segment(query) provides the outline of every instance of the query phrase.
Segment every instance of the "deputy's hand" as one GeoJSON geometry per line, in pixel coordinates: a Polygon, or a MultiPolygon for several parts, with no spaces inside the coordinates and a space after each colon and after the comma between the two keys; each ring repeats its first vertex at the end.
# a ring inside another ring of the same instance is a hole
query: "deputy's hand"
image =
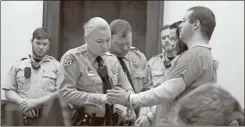
{"type": "Polygon", "coordinates": [[[149,126],[150,124],[150,123],[149,119],[147,115],[141,115],[141,117],[140,115],[136,121],[135,120],[135,125],[133,126],[149,126]]]}
{"type": "Polygon", "coordinates": [[[37,107],[38,105],[39,107],[39,103],[38,99],[28,99],[24,101],[20,104],[20,107],[23,113],[29,110],[37,107]]]}
{"type": "Polygon", "coordinates": [[[37,115],[33,109],[29,109],[31,110],[28,110],[24,112],[23,112],[26,117],[28,117],[33,118],[37,116],[37,115]]]}
{"type": "Polygon", "coordinates": [[[103,94],[100,99],[101,103],[106,104],[107,104],[111,105],[112,104],[108,99],[106,94],[103,94]]]}
{"type": "Polygon", "coordinates": [[[129,93],[126,92],[126,91],[119,87],[115,87],[115,89],[113,89],[107,90],[107,93],[106,93],[108,100],[114,104],[118,104],[125,105],[127,98],[128,100],[129,93]]]}

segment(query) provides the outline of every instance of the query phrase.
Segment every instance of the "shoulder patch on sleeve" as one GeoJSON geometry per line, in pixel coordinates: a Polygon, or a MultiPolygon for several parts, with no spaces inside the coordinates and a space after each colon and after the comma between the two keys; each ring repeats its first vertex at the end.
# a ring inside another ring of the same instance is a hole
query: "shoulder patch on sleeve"
{"type": "Polygon", "coordinates": [[[68,65],[72,64],[73,60],[71,56],[72,55],[67,55],[64,57],[63,66],[70,66],[68,65]]]}
{"type": "Polygon", "coordinates": [[[135,47],[131,46],[130,49],[131,50],[139,50],[135,47]]]}
{"type": "Polygon", "coordinates": [[[47,57],[50,59],[56,60],[54,57],[50,56],[47,57]]]}

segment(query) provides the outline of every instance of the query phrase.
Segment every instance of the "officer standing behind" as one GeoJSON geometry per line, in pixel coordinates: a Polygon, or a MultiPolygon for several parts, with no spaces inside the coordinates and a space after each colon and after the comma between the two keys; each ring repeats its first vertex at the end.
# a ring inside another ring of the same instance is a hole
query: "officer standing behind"
{"type": "Polygon", "coordinates": [[[162,27],[160,33],[161,31],[161,35],[162,53],[158,54],[158,55],[151,58],[148,62],[151,68],[153,79],[153,85],[155,86],[157,83],[157,81],[160,77],[165,76],[165,73],[167,69],[171,67],[171,62],[176,56],[176,43],[175,41],[171,41],[169,37],[170,31],[170,25],[166,25],[162,27]]]}
{"type": "Polygon", "coordinates": [[[105,92],[105,86],[106,84],[102,75],[106,75],[107,73],[100,74],[99,69],[103,66],[107,66],[108,76],[112,85],[112,89],[116,85],[120,86],[126,91],[130,94],[134,93],[132,88],[122,68],[115,55],[109,53],[108,51],[110,47],[111,41],[111,31],[108,23],[103,19],[99,17],[94,17],[87,22],[84,27],[84,37],[86,44],[70,50],[63,55],[61,59],[60,74],[57,82],[60,86],[60,94],[63,100],[68,103],[69,106],[72,110],[72,125],[77,125],[79,126],[84,125],[88,126],[89,125],[96,126],[109,125],[104,123],[107,117],[105,116],[107,109],[105,104],[111,104],[107,99],[105,92]]]}
{"type": "MultiPolygon", "coordinates": [[[[127,21],[121,19],[117,19],[117,20],[112,21],[110,25],[112,36],[112,43],[110,48],[110,52],[115,55],[116,55],[124,71],[127,75],[127,77],[135,92],[136,93],[138,93],[144,91],[149,90],[152,85],[148,83],[150,83],[152,79],[150,68],[147,62],[147,60],[144,54],[137,49],[137,48],[132,46],[132,29],[130,25],[127,21]]],[[[137,117],[139,117],[139,118],[136,122],[143,119],[148,119],[153,117],[151,113],[147,113],[151,110],[144,107],[141,108],[136,110],[135,109],[137,117]]]]}
{"type": "MultiPolygon", "coordinates": [[[[2,88],[6,91],[5,96],[11,103],[5,107],[16,107],[17,108],[13,109],[18,111],[21,115],[23,114],[24,125],[40,125],[40,118],[44,116],[42,108],[45,103],[57,97],[58,93],[58,88],[55,82],[59,71],[59,62],[54,58],[50,56],[46,55],[49,48],[50,41],[47,31],[42,28],[38,28],[33,32],[32,41],[31,39],[32,45],[32,54],[28,56],[23,58],[15,63],[12,67],[8,74],[7,85],[2,88]]],[[[15,120],[11,121],[15,122],[15,120]]],[[[12,123],[10,124],[16,124],[12,123]]],[[[16,116],[19,114],[15,115],[16,116]]]]}

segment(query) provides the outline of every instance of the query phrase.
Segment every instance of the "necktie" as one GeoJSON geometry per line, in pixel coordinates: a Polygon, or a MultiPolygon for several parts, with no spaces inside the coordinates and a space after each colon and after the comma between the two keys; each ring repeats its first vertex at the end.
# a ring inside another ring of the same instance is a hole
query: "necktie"
{"type": "Polygon", "coordinates": [[[98,67],[102,67],[103,65],[103,60],[101,56],[99,56],[96,58],[97,64],[98,62],[98,67]]]}
{"type": "MultiPolygon", "coordinates": [[[[112,88],[111,85],[113,84],[110,84],[108,72],[106,66],[103,65],[103,58],[102,60],[101,56],[98,56],[96,59],[96,60],[98,63],[98,73],[102,80],[103,84],[103,90],[105,94],[107,89],[111,89],[112,88]]],[[[108,126],[112,126],[116,124],[115,122],[119,120],[117,119],[118,117],[113,115],[113,105],[110,105],[106,104],[105,107],[105,116],[104,118],[106,119],[105,122],[106,120],[105,125],[108,126]]]]}
{"type": "Polygon", "coordinates": [[[125,73],[126,73],[128,79],[134,91],[135,91],[135,90],[132,79],[130,75],[129,71],[125,63],[126,62],[124,62],[122,57],[118,57],[118,59],[121,65],[124,72],[125,73]]]}
{"type": "MultiPolygon", "coordinates": [[[[118,57],[118,59],[121,65],[124,72],[125,73],[126,73],[128,79],[135,93],[135,88],[134,87],[133,82],[128,69],[125,63],[126,62],[124,62],[122,57],[118,57]]],[[[135,111],[137,118],[139,114],[139,108],[137,108],[133,111],[135,111]]]]}

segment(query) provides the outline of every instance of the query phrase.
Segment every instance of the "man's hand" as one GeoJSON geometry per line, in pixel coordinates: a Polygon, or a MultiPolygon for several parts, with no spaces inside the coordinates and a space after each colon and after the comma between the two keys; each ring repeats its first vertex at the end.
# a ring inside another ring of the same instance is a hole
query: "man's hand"
{"type": "Polygon", "coordinates": [[[115,89],[113,89],[107,90],[107,93],[106,93],[108,100],[114,104],[118,104],[125,105],[126,100],[128,99],[129,93],[126,92],[126,91],[119,87],[115,87],[115,89]]]}
{"type": "Polygon", "coordinates": [[[136,114],[134,110],[129,110],[127,107],[126,109],[123,113],[123,117],[127,119],[125,120],[135,121],[136,119],[136,114]]]}
{"type": "Polygon", "coordinates": [[[139,116],[139,118],[135,121],[135,125],[133,126],[149,126],[150,124],[150,123],[149,119],[147,115],[143,115],[139,116]]]}
{"type": "Polygon", "coordinates": [[[125,107],[121,105],[116,104],[114,107],[115,108],[115,112],[117,112],[119,116],[119,123],[122,122],[124,122],[128,120],[131,121],[135,121],[136,119],[136,115],[134,110],[132,110],[128,111],[127,107],[125,107]]]}
{"type": "Polygon", "coordinates": [[[37,107],[38,105],[39,107],[39,103],[38,99],[28,99],[20,103],[20,107],[23,113],[27,112],[29,110],[37,107]]]}
{"type": "Polygon", "coordinates": [[[23,112],[26,117],[28,117],[33,118],[37,116],[37,115],[33,109],[29,109],[31,110],[27,110],[26,112],[23,112]]]}
{"type": "Polygon", "coordinates": [[[101,103],[105,104],[106,103],[110,105],[112,104],[108,99],[106,94],[103,94],[100,99],[101,103]]]}

